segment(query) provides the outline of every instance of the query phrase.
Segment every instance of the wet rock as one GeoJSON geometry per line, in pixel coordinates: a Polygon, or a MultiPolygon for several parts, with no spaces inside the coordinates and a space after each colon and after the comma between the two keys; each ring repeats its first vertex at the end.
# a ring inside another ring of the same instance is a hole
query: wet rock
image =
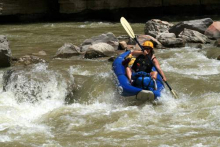
{"type": "Polygon", "coordinates": [[[201,49],[205,47],[201,44],[199,44],[195,46],[197,47],[195,48],[200,48],[201,49]]]}
{"type": "Polygon", "coordinates": [[[37,52],[39,53],[32,53],[32,55],[37,56],[46,56],[48,54],[46,52],[42,50],[42,51],[37,52]]]}
{"type": "Polygon", "coordinates": [[[113,33],[110,32],[106,34],[102,34],[98,36],[93,37],[89,39],[86,39],[82,44],[80,48],[81,53],[82,52],[86,52],[91,45],[99,43],[106,43],[110,45],[116,50],[117,50],[119,45],[119,41],[115,36],[113,33]]]}
{"type": "Polygon", "coordinates": [[[9,47],[9,43],[6,36],[2,35],[0,35],[0,67],[9,67],[11,64],[11,55],[12,57],[11,52],[11,51],[9,47]]]}
{"type": "Polygon", "coordinates": [[[125,41],[121,41],[120,43],[119,41],[120,49],[125,50],[127,49],[127,43],[125,41]]]}
{"type": "Polygon", "coordinates": [[[104,57],[112,56],[114,54],[115,50],[112,46],[106,43],[99,43],[91,45],[87,51],[86,50],[85,58],[89,58],[89,59],[93,58],[104,57]]]}
{"type": "Polygon", "coordinates": [[[183,47],[185,46],[185,42],[184,40],[180,38],[176,38],[176,35],[173,33],[160,33],[157,37],[158,40],[163,46],[168,47],[183,47]]]}
{"type": "Polygon", "coordinates": [[[80,53],[80,48],[70,43],[66,43],[60,48],[59,48],[54,57],[55,58],[67,58],[81,54],[80,53]]]}
{"type": "Polygon", "coordinates": [[[169,30],[170,33],[175,33],[176,36],[178,36],[184,29],[185,28],[197,31],[203,34],[204,34],[204,33],[209,26],[213,23],[213,20],[210,18],[203,18],[205,19],[192,20],[188,21],[184,21],[177,24],[171,27],[169,30]]]}
{"type": "Polygon", "coordinates": [[[128,35],[121,35],[116,38],[119,40],[126,40],[130,38],[128,35]]]}
{"type": "Polygon", "coordinates": [[[102,52],[94,50],[88,50],[85,54],[85,56],[84,57],[88,59],[97,58],[102,57],[106,57],[102,52]]]}
{"type": "Polygon", "coordinates": [[[173,26],[173,24],[169,23],[166,21],[162,21],[158,19],[153,19],[151,20],[150,20],[146,22],[144,31],[146,35],[150,35],[151,36],[156,37],[159,33],[168,32],[169,29],[171,29],[169,28],[173,26]]]}
{"type": "Polygon", "coordinates": [[[167,38],[176,38],[176,35],[173,33],[159,33],[156,38],[157,39],[159,40],[167,38]]]}
{"type": "Polygon", "coordinates": [[[214,46],[219,47],[220,47],[220,39],[217,39],[214,44],[214,46]]]}
{"type": "Polygon", "coordinates": [[[204,43],[202,44],[209,42],[208,37],[202,34],[197,31],[192,30],[188,29],[185,28],[179,35],[179,37],[184,39],[186,42],[199,43],[204,43]]]}
{"type": "MultiPolygon", "coordinates": [[[[149,35],[138,35],[137,38],[141,46],[145,41],[152,41],[154,45],[154,47],[161,46],[162,45],[158,40],[153,37],[149,35]]],[[[139,45],[137,43],[135,47],[136,49],[140,49],[139,45]]]]}
{"type": "Polygon", "coordinates": [[[162,44],[163,46],[172,48],[175,47],[184,47],[185,45],[185,43],[183,39],[179,38],[165,38],[160,40],[159,40],[162,44]]]}
{"type": "Polygon", "coordinates": [[[220,60],[220,54],[217,58],[217,60],[220,60]]]}
{"type": "Polygon", "coordinates": [[[110,62],[112,62],[117,58],[115,57],[111,57],[107,60],[110,62]]]}
{"type": "Polygon", "coordinates": [[[37,64],[29,66],[19,66],[13,67],[9,70],[4,72],[3,79],[3,90],[12,92],[15,96],[15,100],[19,103],[26,102],[31,103],[35,103],[43,100],[50,99],[63,99],[63,101],[68,100],[74,97],[73,96],[74,90],[76,89],[72,75],[68,72],[64,71],[55,71],[48,69],[48,65],[43,63],[41,64],[37,64]]]}
{"type": "Polygon", "coordinates": [[[127,44],[130,45],[136,45],[136,41],[134,39],[130,38],[129,37],[127,44]]]}
{"type": "Polygon", "coordinates": [[[40,58],[36,56],[28,55],[26,55],[22,57],[17,60],[14,64],[17,65],[24,65],[25,66],[33,64],[42,63],[46,63],[46,61],[45,60],[40,58]]]}
{"type": "Polygon", "coordinates": [[[214,22],[206,29],[205,34],[208,38],[212,39],[216,39],[220,38],[220,21],[216,22],[214,22]]]}

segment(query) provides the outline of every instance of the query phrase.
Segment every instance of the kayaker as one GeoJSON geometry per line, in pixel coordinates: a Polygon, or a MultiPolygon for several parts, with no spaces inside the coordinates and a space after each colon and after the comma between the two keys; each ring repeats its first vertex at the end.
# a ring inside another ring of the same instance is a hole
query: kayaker
{"type": "Polygon", "coordinates": [[[152,61],[158,70],[161,74],[163,78],[164,81],[166,81],[166,77],[164,73],[161,69],[158,61],[154,54],[154,47],[152,42],[150,41],[145,41],[142,46],[143,46],[144,50],[145,51],[137,50],[130,53],[132,54],[128,55],[131,57],[130,61],[126,67],[126,73],[128,78],[131,84],[133,82],[132,77],[132,71],[135,72],[144,72],[148,73],[151,78],[156,79],[157,77],[157,73],[156,71],[152,71],[153,65],[151,62],[152,61]],[[134,59],[132,61],[132,57],[135,56],[136,58],[135,62],[134,59]],[[151,60],[150,62],[148,58],[147,59],[147,55],[151,60]]]}

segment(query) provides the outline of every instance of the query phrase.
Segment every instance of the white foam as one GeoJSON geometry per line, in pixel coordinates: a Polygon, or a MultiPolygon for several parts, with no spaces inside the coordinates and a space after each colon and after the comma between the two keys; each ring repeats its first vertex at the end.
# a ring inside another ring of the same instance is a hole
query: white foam
{"type": "Polygon", "coordinates": [[[202,52],[198,52],[198,50],[196,49],[191,48],[189,49],[180,50],[176,52],[175,52],[171,58],[164,59],[160,61],[161,63],[161,67],[164,71],[168,72],[172,72],[180,74],[191,75],[212,75],[219,74],[220,72],[220,62],[214,59],[210,59],[205,56],[202,52]]]}

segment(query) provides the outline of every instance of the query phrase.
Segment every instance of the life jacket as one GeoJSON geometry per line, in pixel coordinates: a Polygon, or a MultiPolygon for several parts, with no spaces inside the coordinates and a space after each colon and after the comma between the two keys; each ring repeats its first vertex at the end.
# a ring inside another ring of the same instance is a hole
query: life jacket
{"type": "Polygon", "coordinates": [[[139,55],[136,59],[132,67],[132,69],[136,72],[145,71],[143,72],[150,73],[152,70],[153,64],[152,64],[153,59],[155,58],[151,59],[152,61],[150,61],[147,59],[146,58],[144,55],[139,55]]]}
{"type": "Polygon", "coordinates": [[[128,56],[123,60],[122,65],[126,66],[127,67],[132,67],[133,63],[135,62],[136,58],[131,55],[133,54],[129,54],[129,56],[128,56]]]}

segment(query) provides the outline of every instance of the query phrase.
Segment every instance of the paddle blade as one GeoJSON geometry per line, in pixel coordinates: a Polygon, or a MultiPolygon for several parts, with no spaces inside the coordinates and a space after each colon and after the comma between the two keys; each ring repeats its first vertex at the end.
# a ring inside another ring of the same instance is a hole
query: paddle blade
{"type": "Polygon", "coordinates": [[[176,100],[177,99],[179,98],[175,91],[173,90],[171,90],[171,92],[176,100]]]}
{"type": "Polygon", "coordinates": [[[134,33],[130,25],[127,20],[123,17],[121,17],[120,21],[123,27],[129,36],[134,39],[135,37],[134,33]]]}

